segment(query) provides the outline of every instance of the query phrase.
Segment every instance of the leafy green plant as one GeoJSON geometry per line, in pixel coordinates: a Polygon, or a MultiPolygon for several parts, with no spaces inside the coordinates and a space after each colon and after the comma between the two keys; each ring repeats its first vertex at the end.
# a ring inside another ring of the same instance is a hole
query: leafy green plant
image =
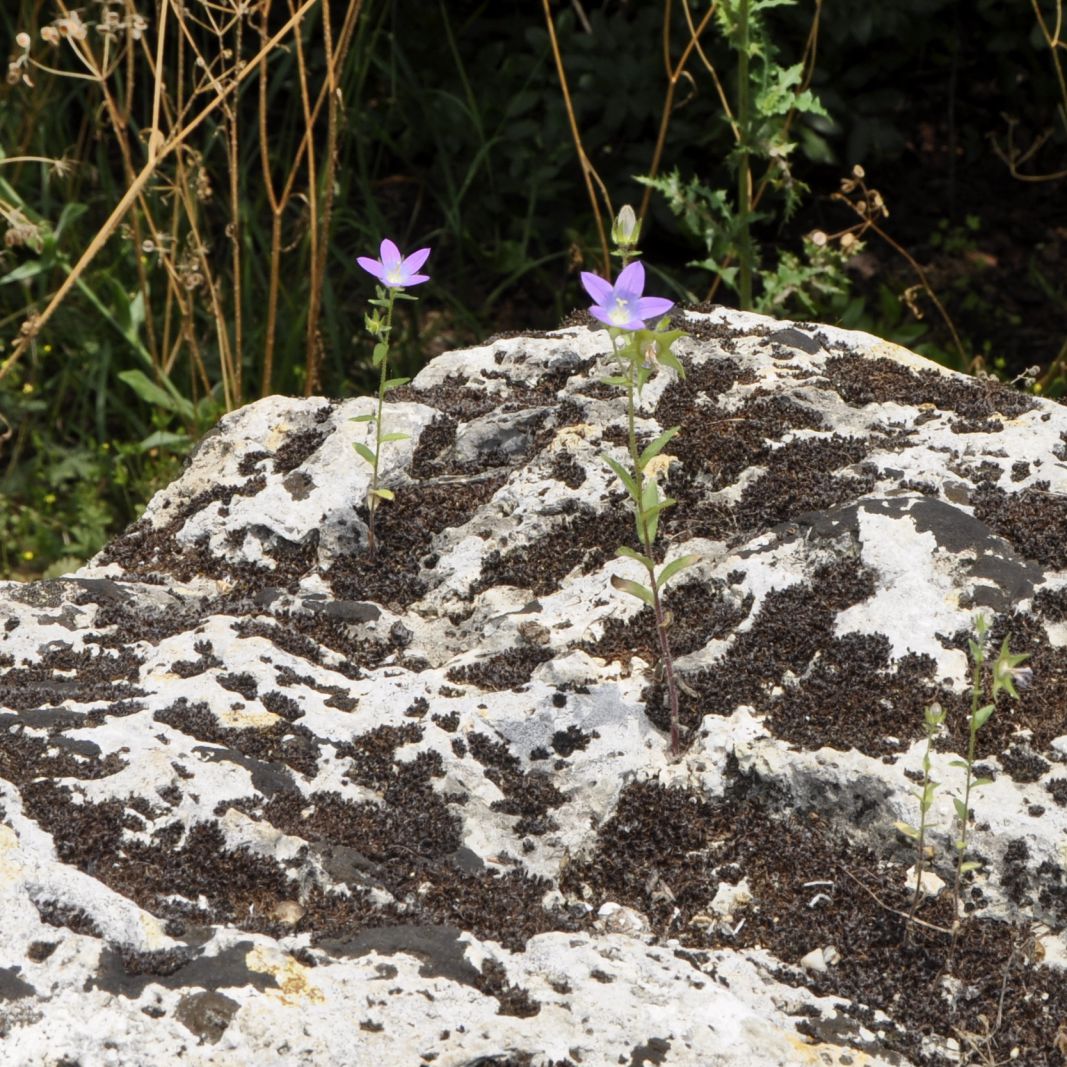
{"type": "Polygon", "coordinates": [[[951,765],[964,770],[964,785],[962,798],[953,798],[958,830],[953,842],[956,853],[955,873],[952,894],[954,919],[953,934],[955,939],[960,924],[959,905],[962,877],[966,872],[979,868],[982,863],[966,858],[971,820],[970,799],[973,790],[989,783],[991,779],[975,776],[974,767],[978,733],[994,713],[998,696],[1003,691],[1018,700],[1015,679],[1019,666],[1029,657],[1028,653],[1012,654],[1009,647],[1009,637],[1005,637],[995,660],[989,665],[986,644],[990,624],[984,615],[978,615],[975,626],[975,637],[967,640],[972,665],[971,708],[968,720],[968,742],[965,759],[953,760],[951,765]],[[982,703],[983,697],[987,697],[988,703],[982,703]]]}
{"type": "Polygon", "coordinates": [[[916,794],[919,804],[919,823],[917,827],[901,821],[895,823],[897,829],[916,842],[915,887],[906,930],[910,930],[923,894],[923,876],[929,848],[926,843],[927,817],[933,805],[934,795],[939,783],[931,779],[931,749],[945,720],[946,713],[939,703],[935,702],[924,709],[924,727],[926,742],[922,763],[922,789],[916,794]]]}
{"type": "Polygon", "coordinates": [[[373,449],[360,441],[353,444],[354,449],[372,468],[372,478],[367,500],[368,512],[368,552],[373,557],[377,550],[375,535],[375,515],[380,502],[395,498],[392,490],[379,486],[379,467],[383,443],[407,440],[409,435],[397,432],[384,433],[382,416],[385,398],[388,392],[407,383],[410,379],[406,377],[388,379],[388,359],[395,301],[415,299],[404,292],[405,288],[427,282],[430,276],[418,273],[430,254],[428,247],[421,249],[404,258],[395,243],[386,238],[380,245],[380,258],[358,257],[360,266],[380,281],[376,295],[369,303],[375,310],[365,316],[366,327],[376,343],[373,352],[373,365],[380,370],[376,414],[353,417],[352,422],[374,423],[375,443],[373,449]]]}
{"type": "Polygon", "coordinates": [[[668,633],[671,619],[663,604],[663,589],[672,578],[698,561],[697,555],[687,554],[658,567],[654,547],[661,513],[676,502],[662,494],[650,467],[669,442],[680,432],[680,426],[667,429],[639,451],[635,421],[636,402],[644,385],[650,380],[657,365],[664,365],[684,377],[684,369],[670,348],[685,332],[665,328],[665,317],[651,330],[644,320],[664,316],[673,305],[666,299],[644,296],[644,268],[634,260],[639,230],[633,210],[627,206],[619,213],[612,234],[625,265],[614,285],[589,271],[582,274],[582,282],[594,302],[589,312],[606,325],[613,354],[622,365],[622,374],[607,376],[605,383],[626,389],[629,469],[607,454],[602,457],[619,479],[632,503],[640,551],[622,545],[616,554],[638,562],[647,572],[647,585],[615,575],[611,585],[637,598],[653,610],[662,664],[667,684],[670,719],[671,754],[677,756],[681,752],[678,691],[668,633]]]}

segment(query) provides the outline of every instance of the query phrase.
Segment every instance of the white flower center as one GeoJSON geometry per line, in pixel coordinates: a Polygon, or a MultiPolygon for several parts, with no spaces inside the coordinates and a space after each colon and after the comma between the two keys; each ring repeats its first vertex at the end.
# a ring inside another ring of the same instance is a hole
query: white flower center
{"type": "Polygon", "coordinates": [[[614,325],[623,326],[630,321],[631,317],[628,307],[629,301],[616,297],[613,305],[609,313],[609,317],[614,325]]]}
{"type": "Polygon", "coordinates": [[[398,264],[386,270],[386,281],[394,285],[400,285],[403,281],[403,275],[399,264],[398,264]]]}

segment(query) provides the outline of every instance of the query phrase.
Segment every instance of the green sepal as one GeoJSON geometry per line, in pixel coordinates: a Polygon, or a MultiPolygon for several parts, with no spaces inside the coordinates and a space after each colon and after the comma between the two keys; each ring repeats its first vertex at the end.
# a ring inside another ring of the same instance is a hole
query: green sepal
{"type": "Polygon", "coordinates": [[[623,557],[632,559],[642,564],[645,568],[651,572],[654,567],[654,561],[647,556],[634,550],[626,546],[620,546],[617,550],[617,555],[623,557]]]}
{"type": "Polygon", "coordinates": [[[662,587],[674,576],[681,571],[699,562],[701,558],[695,554],[688,554],[675,559],[664,566],[660,572],[656,580],[658,585],[662,587]]]}
{"type": "Polygon", "coordinates": [[[395,495],[393,491],[385,488],[377,488],[371,491],[371,495],[386,500],[395,500],[395,495]]]}
{"type": "Polygon", "coordinates": [[[650,607],[654,605],[654,601],[652,592],[644,586],[637,582],[627,579],[622,578],[617,575],[612,575],[611,579],[611,583],[614,588],[624,591],[632,595],[641,600],[650,607]]]}
{"type": "Polygon", "coordinates": [[[382,434],[379,440],[383,443],[388,442],[407,440],[410,440],[410,435],[398,432],[391,432],[382,434]]]}
{"type": "Polygon", "coordinates": [[[685,372],[684,368],[678,359],[672,352],[666,350],[659,353],[658,358],[660,363],[676,372],[680,378],[685,378],[685,372]]]}
{"type": "Polygon", "coordinates": [[[356,442],[352,446],[360,456],[366,461],[373,466],[376,462],[376,454],[367,445],[356,442]]]}
{"type": "Polygon", "coordinates": [[[680,432],[681,427],[672,427],[659,435],[643,450],[638,460],[638,468],[643,472],[650,461],[657,456],[670,441],[675,436],[680,432]]]}

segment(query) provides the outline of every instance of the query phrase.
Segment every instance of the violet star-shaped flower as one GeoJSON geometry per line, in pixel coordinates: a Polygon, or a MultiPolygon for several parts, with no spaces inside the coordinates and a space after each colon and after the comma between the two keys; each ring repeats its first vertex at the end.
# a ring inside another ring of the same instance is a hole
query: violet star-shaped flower
{"type": "Polygon", "coordinates": [[[431,250],[427,248],[420,249],[404,258],[396,245],[391,239],[384,239],[381,243],[379,261],[366,257],[358,257],[357,261],[361,267],[377,278],[386,288],[405,288],[429,281],[429,276],[417,273],[428,257],[431,250]]]}
{"type": "Polygon", "coordinates": [[[621,271],[614,285],[592,272],[581,272],[582,284],[595,303],[589,310],[595,318],[609,326],[627,330],[646,329],[646,320],[657,318],[667,313],[674,305],[672,301],[662,298],[642,296],[645,283],[644,268],[639,261],[630,264],[621,271]]]}

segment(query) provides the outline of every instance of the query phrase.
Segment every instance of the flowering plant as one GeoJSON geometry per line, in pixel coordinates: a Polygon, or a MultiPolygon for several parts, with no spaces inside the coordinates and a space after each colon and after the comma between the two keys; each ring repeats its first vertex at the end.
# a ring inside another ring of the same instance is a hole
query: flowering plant
{"type": "Polygon", "coordinates": [[[658,569],[653,548],[661,513],[676,502],[661,494],[650,465],[681,429],[676,426],[662,432],[642,450],[638,450],[635,420],[635,401],[658,365],[667,366],[684,378],[684,368],[671,351],[671,345],[684,333],[666,328],[664,317],[674,304],[663,298],[644,296],[645,274],[642,264],[628,261],[635,255],[637,225],[632,208],[624,207],[619,214],[612,233],[624,266],[614,284],[589,271],[581,273],[582,284],[594,302],[589,313],[607,326],[613,353],[623,364],[623,373],[605,378],[606,383],[627,389],[627,421],[630,470],[605,453],[604,460],[618,476],[633,504],[636,529],[641,551],[623,545],[617,554],[640,563],[648,574],[648,585],[614,576],[612,585],[642,601],[654,611],[661,660],[668,689],[672,756],[680,753],[678,690],[667,631],[671,619],[662,602],[662,589],[671,578],[697,561],[697,555],[682,555],[658,569]],[[651,330],[646,321],[655,318],[661,319],[651,330]]]}
{"type": "Polygon", "coordinates": [[[387,374],[390,339],[395,302],[399,299],[414,299],[403,290],[430,280],[428,275],[418,273],[430,254],[430,248],[421,248],[405,258],[391,239],[381,241],[379,259],[357,257],[358,264],[379,281],[375,297],[368,302],[374,309],[365,316],[366,329],[376,341],[372,356],[372,365],[380,370],[380,374],[376,414],[355,417],[350,421],[373,423],[375,428],[375,443],[373,448],[360,442],[353,443],[354,450],[372,467],[371,485],[368,494],[368,550],[372,557],[376,554],[375,515],[380,501],[394,499],[394,492],[378,485],[381,450],[383,443],[408,439],[408,434],[383,432],[382,417],[386,393],[407,383],[411,379],[403,377],[389,379],[387,374]]]}

